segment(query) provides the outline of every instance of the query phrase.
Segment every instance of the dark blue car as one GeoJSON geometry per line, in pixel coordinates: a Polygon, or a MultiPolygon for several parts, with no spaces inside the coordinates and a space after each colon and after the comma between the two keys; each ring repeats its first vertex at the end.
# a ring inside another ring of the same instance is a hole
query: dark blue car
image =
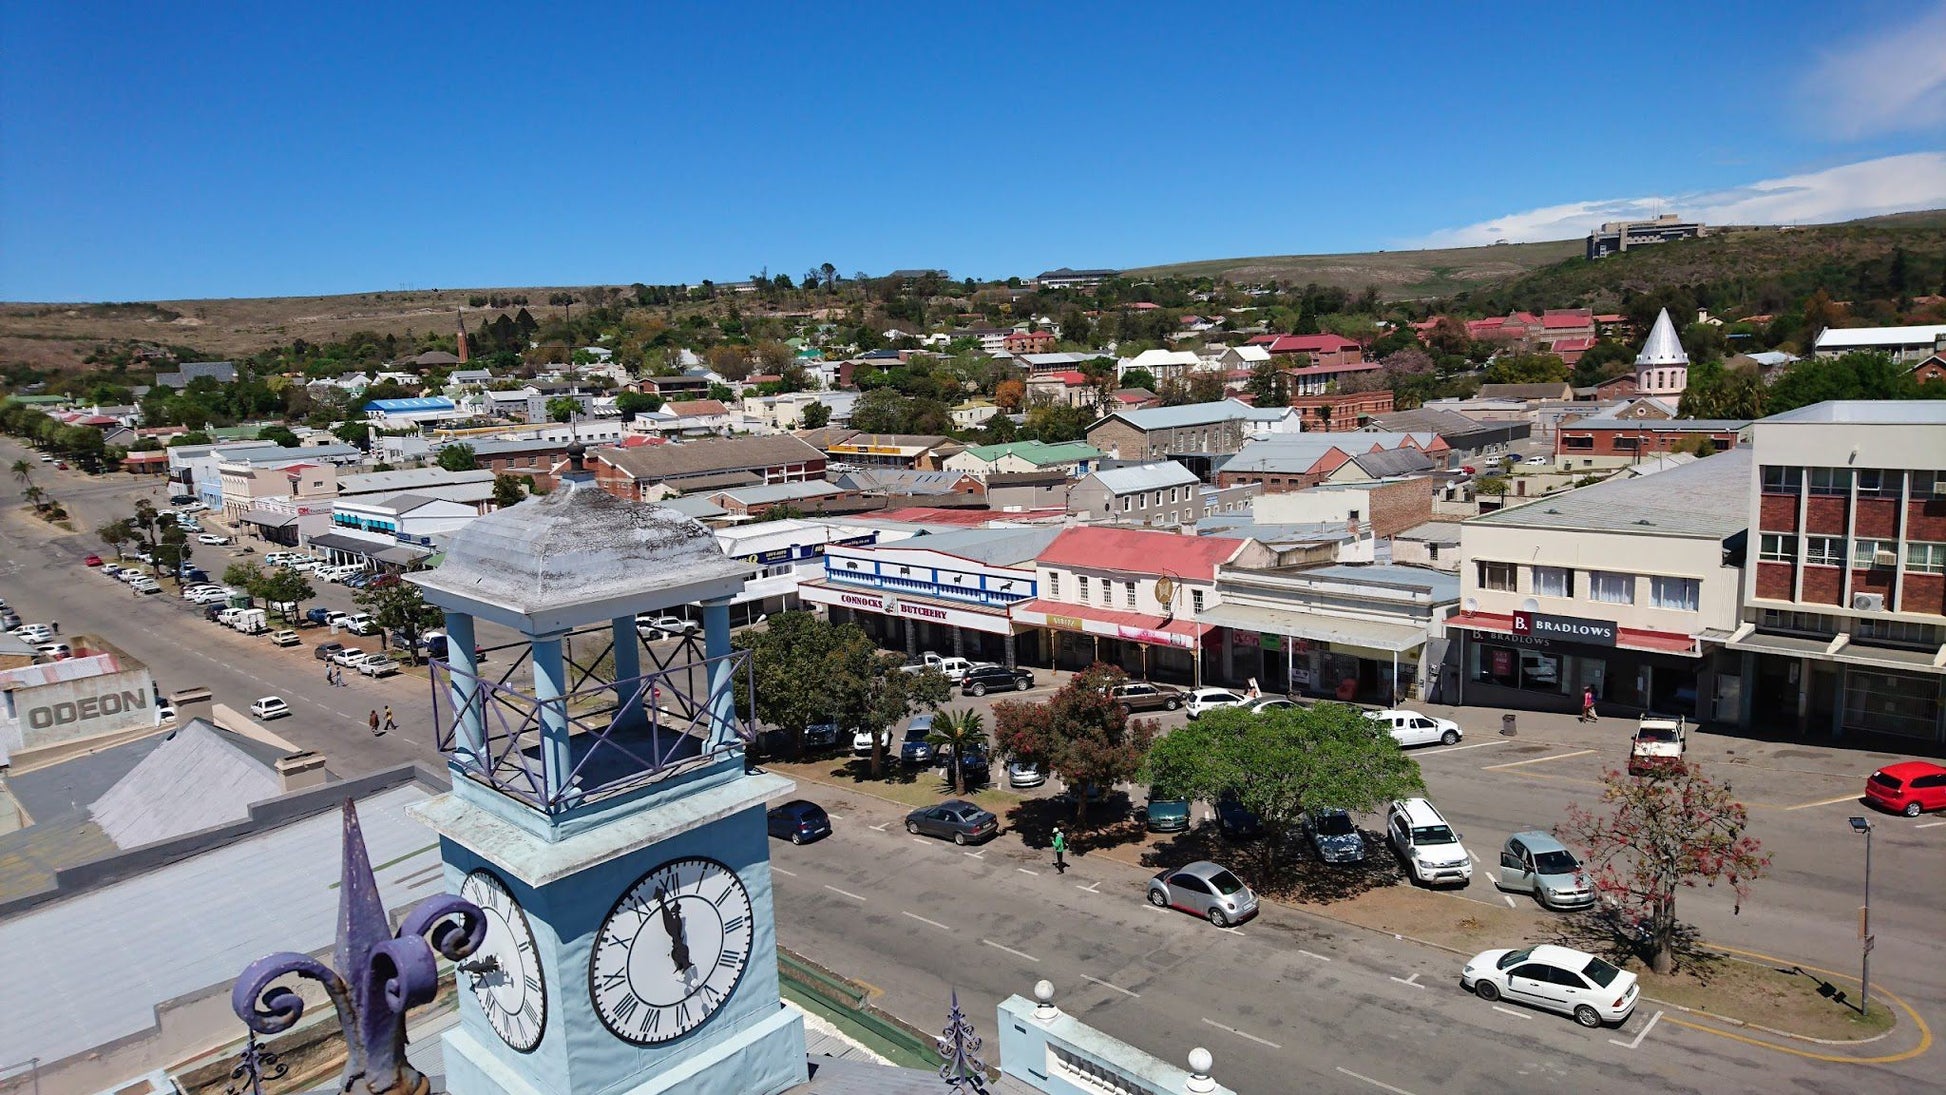
{"type": "Polygon", "coordinates": [[[320,607],[305,611],[305,619],[319,626],[323,626],[327,623],[331,610],[320,607]]]}
{"type": "Polygon", "coordinates": [[[820,806],[807,800],[793,800],[767,811],[768,832],[770,836],[789,840],[793,844],[803,844],[828,835],[832,832],[829,817],[820,806]]]}

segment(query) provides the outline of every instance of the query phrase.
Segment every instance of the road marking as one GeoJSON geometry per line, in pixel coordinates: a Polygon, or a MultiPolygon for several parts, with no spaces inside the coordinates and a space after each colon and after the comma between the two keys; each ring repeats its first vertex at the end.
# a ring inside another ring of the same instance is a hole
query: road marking
{"type": "Polygon", "coordinates": [[[1509,908],[1517,908],[1516,903],[1510,895],[1502,894],[1503,899],[1509,908]]]}
{"type": "Polygon", "coordinates": [[[1524,1020],[1530,1018],[1527,1014],[1497,1005],[1492,1005],[1492,1010],[1524,1020]]]}
{"type": "Polygon", "coordinates": [[[1483,766],[1481,770],[1495,770],[1522,766],[1592,754],[1596,751],[1592,748],[1564,753],[1487,766],[1483,766]]]}
{"type": "Polygon", "coordinates": [[[1317,960],[1328,962],[1333,960],[1329,957],[1299,948],[1297,952],[1298,953],[1317,960]]]}
{"type": "Polygon", "coordinates": [[[1856,802],[1861,796],[1857,794],[1851,794],[1813,802],[1803,803],[1783,808],[1787,811],[1792,811],[1849,802],[1856,802]]]}
{"type": "Polygon", "coordinates": [[[930,844],[931,842],[929,839],[916,836],[909,837],[914,842],[924,844],[930,844]]]}
{"type": "Polygon", "coordinates": [[[830,885],[826,884],[824,888],[845,897],[862,902],[867,901],[864,897],[838,888],[830,885]]]}
{"type": "Polygon", "coordinates": [[[844,816],[831,813],[827,811],[827,817],[832,820],[837,820],[841,821],[844,820],[844,816]]]}
{"type": "Polygon", "coordinates": [[[1393,981],[1419,989],[1425,989],[1424,985],[1417,983],[1421,974],[1415,972],[1410,978],[1402,979],[1393,976],[1389,978],[1393,981]]]}
{"type": "Polygon", "coordinates": [[[1092,894],[1099,892],[1100,880],[1085,886],[1076,883],[1076,888],[1092,894]]]}
{"type": "Polygon", "coordinates": [[[1914,826],[1915,829],[1927,829],[1946,825],[1946,821],[1941,821],[1914,826]]]}
{"type": "Polygon", "coordinates": [[[1018,872],[1037,876],[1040,872],[1029,869],[1016,867],[1018,872]]]}
{"type": "Polygon", "coordinates": [[[1132,998],[1140,998],[1140,994],[1120,987],[1109,982],[1082,973],[1083,979],[1112,990],[1132,998]]]}
{"type": "Polygon", "coordinates": [[[1405,1090],[1349,1070],[1340,1066],[1336,1068],[1337,1072],[1348,1076],[1397,1095],[1412,1095],[1412,1093],[1405,1090]]]}
{"type": "Polygon", "coordinates": [[[790,871],[773,865],[771,869],[776,873],[783,874],[790,877],[797,877],[796,872],[790,871]]]}
{"type": "Polygon", "coordinates": [[[1229,934],[1240,936],[1244,935],[1244,933],[1238,929],[1233,927],[1220,927],[1216,929],[1229,934]]]}
{"type": "Polygon", "coordinates": [[[963,852],[963,855],[973,858],[980,859],[984,859],[984,851],[980,851],[976,852],[972,851],[963,852]]]}
{"type": "Polygon", "coordinates": [[[887,830],[889,823],[884,823],[868,827],[875,831],[884,832],[887,830]]]}
{"type": "Polygon", "coordinates": [[[948,925],[929,919],[911,912],[902,910],[902,914],[910,918],[942,930],[952,931],[948,925]]]}
{"type": "Polygon", "coordinates": [[[1643,1040],[1664,1014],[1659,1009],[1632,1041],[1625,1042],[1619,1039],[1608,1039],[1613,1044],[1623,1046],[1632,1050],[1638,1048],[1643,1040]]]}
{"type": "Polygon", "coordinates": [[[1423,750],[1418,754],[1421,758],[1444,755],[1448,753],[1484,747],[1497,746],[1507,744],[1505,740],[1491,740],[1472,744],[1438,748],[1433,750],[1423,750]]]}
{"type": "Polygon", "coordinates": [[[982,943],[1028,961],[1037,963],[1041,960],[1034,956],[987,939],[981,939],[982,943]]]}
{"type": "Polygon", "coordinates": [[[1203,1017],[1201,1022],[1273,1049],[1281,1049],[1280,1045],[1207,1018],[1203,1017]]]}
{"type": "Polygon", "coordinates": [[[1476,866],[1484,868],[1484,864],[1477,855],[1469,850],[1468,854],[1476,866]]]}

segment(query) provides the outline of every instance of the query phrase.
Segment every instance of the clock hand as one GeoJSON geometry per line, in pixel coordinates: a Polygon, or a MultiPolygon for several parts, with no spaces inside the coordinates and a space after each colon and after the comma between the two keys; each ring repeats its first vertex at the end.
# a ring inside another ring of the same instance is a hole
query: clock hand
{"type": "Polygon", "coordinates": [[[671,960],[678,972],[689,968],[691,964],[683,919],[678,907],[667,901],[667,889],[659,887],[656,894],[663,926],[671,944],[671,960]]]}
{"type": "Polygon", "coordinates": [[[456,967],[459,971],[478,977],[499,971],[501,967],[496,956],[490,954],[477,959],[461,963],[456,967]]]}

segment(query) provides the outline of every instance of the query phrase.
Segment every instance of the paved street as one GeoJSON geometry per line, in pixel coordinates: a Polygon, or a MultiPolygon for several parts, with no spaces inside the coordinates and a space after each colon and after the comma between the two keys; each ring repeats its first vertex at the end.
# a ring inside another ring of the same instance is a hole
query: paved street
{"type": "MultiPolygon", "coordinates": [[[[1457,957],[1275,906],[1234,933],[1144,905],[1145,873],[1096,855],[1082,858],[1065,878],[1010,834],[973,853],[901,832],[902,809],[868,796],[807,785],[802,791],[836,814],[836,836],[804,849],[775,842],[780,933],[787,946],[883,989],[882,1005],[924,1029],[939,1026],[948,989],[958,987],[976,1018],[1042,976],[1057,983],[1060,1005],[1108,1031],[1175,1060],[1199,1043],[1216,1053],[1218,1079],[1242,1091],[1481,1090],[1774,1090],[1781,1081],[1811,1091],[1913,1090],[1932,1069],[1932,1056],[1887,1064],[1840,1063],[1749,1044],[1682,1026],[1647,1003],[1622,1031],[1585,1031],[1563,1018],[1487,1004],[1457,991],[1457,957]]],[[[205,622],[173,592],[140,598],[79,564],[86,552],[103,550],[92,529],[128,511],[135,496],[126,477],[94,479],[38,464],[34,481],[70,507],[78,532],[61,533],[30,516],[9,476],[0,507],[0,592],[28,621],[59,619],[64,634],[97,633],[149,664],[164,691],[201,684],[239,710],[262,694],[284,695],[295,714],[270,726],[298,746],[323,751],[339,777],[413,760],[435,764],[425,678],[406,675],[330,688],[310,647],[330,636],[307,629],[305,645],[284,650],[205,622]],[[392,704],[402,729],[376,740],[365,729],[366,712],[392,704]]],[[[1864,776],[1890,756],[1811,744],[1758,742],[1701,733],[1691,753],[1735,785],[1776,864],[1739,915],[1723,890],[1685,890],[1679,911],[1714,941],[1838,970],[1854,970],[1862,842],[1845,826],[1864,776]]],[[[1621,763],[1631,725],[1619,719],[1584,727],[1569,717],[1522,714],[1518,738],[1499,737],[1499,711],[1424,709],[1459,720],[1469,734],[1459,747],[1417,750],[1433,799],[1460,830],[1482,868],[1467,890],[1446,895],[1458,920],[1471,902],[1506,903],[1484,876],[1509,832],[1558,825],[1571,801],[1592,806],[1602,765],[1621,763]]],[[[1931,1020],[1946,1014],[1946,977],[1935,956],[1946,877],[1946,819],[1875,816],[1874,913],[1877,983],[1900,994],[1931,1020]]],[[[194,561],[219,576],[229,550],[202,547],[194,561]]],[[[350,590],[324,585],[316,604],[350,608],[350,590]]],[[[1046,696],[1057,679],[1043,671],[1030,699],[1046,696]]],[[[20,446],[0,441],[0,462],[16,460],[20,446]]],[[[1909,1049],[1917,1035],[1908,1025],[1892,1041],[1909,1049]]],[[[988,710],[996,698],[960,700],[953,703],[988,710]]]]}

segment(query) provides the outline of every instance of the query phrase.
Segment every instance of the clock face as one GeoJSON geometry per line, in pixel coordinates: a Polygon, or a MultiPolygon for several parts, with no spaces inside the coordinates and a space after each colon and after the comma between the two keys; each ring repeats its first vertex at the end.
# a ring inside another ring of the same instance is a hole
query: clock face
{"type": "Polygon", "coordinates": [[[460,965],[460,978],[471,977],[471,990],[494,1031],[512,1048],[522,1053],[532,1051],[540,1042],[545,1028],[547,1007],[543,974],[531,929],[522,909],[497,875],[485,870],[475,870],[465,878],[459,895],[483,909],[488,924],[481,949],[460,965]]]}
{"type": "Polygon", "coordinates": [[[641,878],[622,895],[601,928],[590,959],[590,995],[602,1022],[619,1038],[638,1045],[655,1045],[680,1037],[704,1024],[732,995],[750,959],[754,931],[752,903],[735,871],[713,860],[691,856],[665,863],[641,878]]]}

